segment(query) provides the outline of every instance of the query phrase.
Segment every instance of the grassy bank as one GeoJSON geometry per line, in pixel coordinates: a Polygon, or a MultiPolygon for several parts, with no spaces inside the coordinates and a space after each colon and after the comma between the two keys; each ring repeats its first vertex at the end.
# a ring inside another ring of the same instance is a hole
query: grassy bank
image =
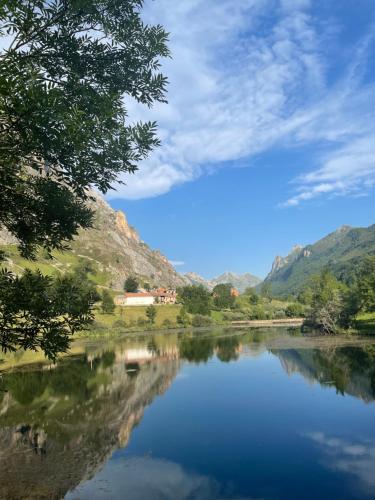
{"type": "Polygon", "coordinates": [[[363,314],[362,314],[357,317],[355,327],[358,332],[364,334],[370,334],[375,335],[375,313],[365,313],[363,314]]]}
{"type": "MultiPolygon", "coordinates": [[[[135,330],[139,327],[144,330],[147,325],[147,321],[146,312],[147,306],[133,306],[123,307],[117,306],[113,314],[103,314],[98,308],[95,312],[95,321],[94,328],[118,328],[135,330]]],[[[166,320],[176,327],[177,323],[177,317],[180,311],[181,307],[180,305],[161,305],[159,306],[155,306],[157,312],[153,328],[158,329],[165,327],[166,320]]]]}

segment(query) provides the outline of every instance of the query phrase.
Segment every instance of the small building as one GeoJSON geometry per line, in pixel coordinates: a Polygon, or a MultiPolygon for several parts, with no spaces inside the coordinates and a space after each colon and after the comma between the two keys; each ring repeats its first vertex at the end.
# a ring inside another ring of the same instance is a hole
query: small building
{"type": "Polygon", "coordinates": [[[175,304],[177,299],[177,295],[176,290],[164,288],[158,288],[158,289],[152,292],[154,294],[155,298],[155,302],[161,304],[175,304]]]}
{"type": "Polygon", "coordinates": [[[163,288],[159,288],[150,292],[138,292],[132,293],[128,292],[121,295],[116,296],[114,300],[116,306],[142,306],[156,304],[175,304],[177,299],[177,294],[175,290],[163,288]]]}
{"type": "Polygon", "coordinates": [[[125,306],[126,304],[126,298],[125,294],[121,294],[123,295],[118,295],[114,297],[114,302],[116,306],[125,306]]]}
{"type": "Polygon", "coordinates": [[[122,295],[115,297],[115,304],[122,306],[141,306],[150,305],[154,304],[155,298],[154,294],[150,292],[143,292],[145,293],[138,292],[132,293],[128,292],[122,295]]]}

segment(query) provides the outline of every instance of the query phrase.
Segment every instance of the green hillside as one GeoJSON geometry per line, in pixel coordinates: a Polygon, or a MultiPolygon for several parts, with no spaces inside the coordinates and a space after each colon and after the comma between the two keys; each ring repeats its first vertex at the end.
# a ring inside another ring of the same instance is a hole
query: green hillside
{"type": "Polygon", "coordinates": [[[367,228],[352,228],[345,225],[314,244],[293,251],[293,258],[276,258],[272,270],[265,280],[272,284],[272,290],[275,295],[283,295],[296,294],[302,290],[311,276],[320,272],[322,268],[327,267],[340,279],[350,282],[357,265],[366,256],[375,254],[375,224],[367,228]]]}

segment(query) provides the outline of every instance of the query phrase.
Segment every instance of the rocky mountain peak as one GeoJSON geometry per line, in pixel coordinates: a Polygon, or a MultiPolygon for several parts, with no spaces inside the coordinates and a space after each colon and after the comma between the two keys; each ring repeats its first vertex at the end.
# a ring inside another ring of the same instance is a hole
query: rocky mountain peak
{"type": "Polygon", "coordinates": [[[118,232],[127,238],[138,242],[139,242],[140,238],[136,230],[131,226],[130,226],[128,222],[125,214],[121,211],[117,211],[116,214],[116,225],[118,232]]]}

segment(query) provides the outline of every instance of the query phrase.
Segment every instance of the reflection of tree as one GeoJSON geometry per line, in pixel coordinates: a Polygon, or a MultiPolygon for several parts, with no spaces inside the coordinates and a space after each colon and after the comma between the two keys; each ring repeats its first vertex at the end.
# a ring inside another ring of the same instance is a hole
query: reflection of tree
{"type": "Polygon", "coordinates": [[[216,344],[217,352],[217,358],[224,362],[227,362],[238,359],[238,349],[240,345],[239,338],[237,337],[232,336],[228,337],[219,338],[216,344]]]}
{"type": "Polygon", "coordinates": [[[46,373],[41,371],[37,371],[33,372],[16,372],[6,377],[6,387],[11,393],[15,400],[22,405],[26,406],[32,403],[34,399],[42,395],[48,383],[46,373]]]}
{"type": "Polygon", "coordinates": [[[185,359],[189,361],[198,362],[206,362],[213,356],[215,344],[215,340],[211,337],[203,338],[195,337],[197,338],[185,338],[181,341],[180,346],[180,357],[185,359]]]}
{"type": "Polygon", "coordinates": [[[335,348],[315,349],[288,349],[272,350],[272,352],[280,358],[283,367],[288,373],[299,372],[306,378],[311,381],[316,381],[325,385],[329,384],[335,387],[338,392],[342,394],[347,393],[355,396],[367,401],[371,401],[375,399],[375,351],[374,346],[358,346],[354,347],[348,346],[335,348]]]}

